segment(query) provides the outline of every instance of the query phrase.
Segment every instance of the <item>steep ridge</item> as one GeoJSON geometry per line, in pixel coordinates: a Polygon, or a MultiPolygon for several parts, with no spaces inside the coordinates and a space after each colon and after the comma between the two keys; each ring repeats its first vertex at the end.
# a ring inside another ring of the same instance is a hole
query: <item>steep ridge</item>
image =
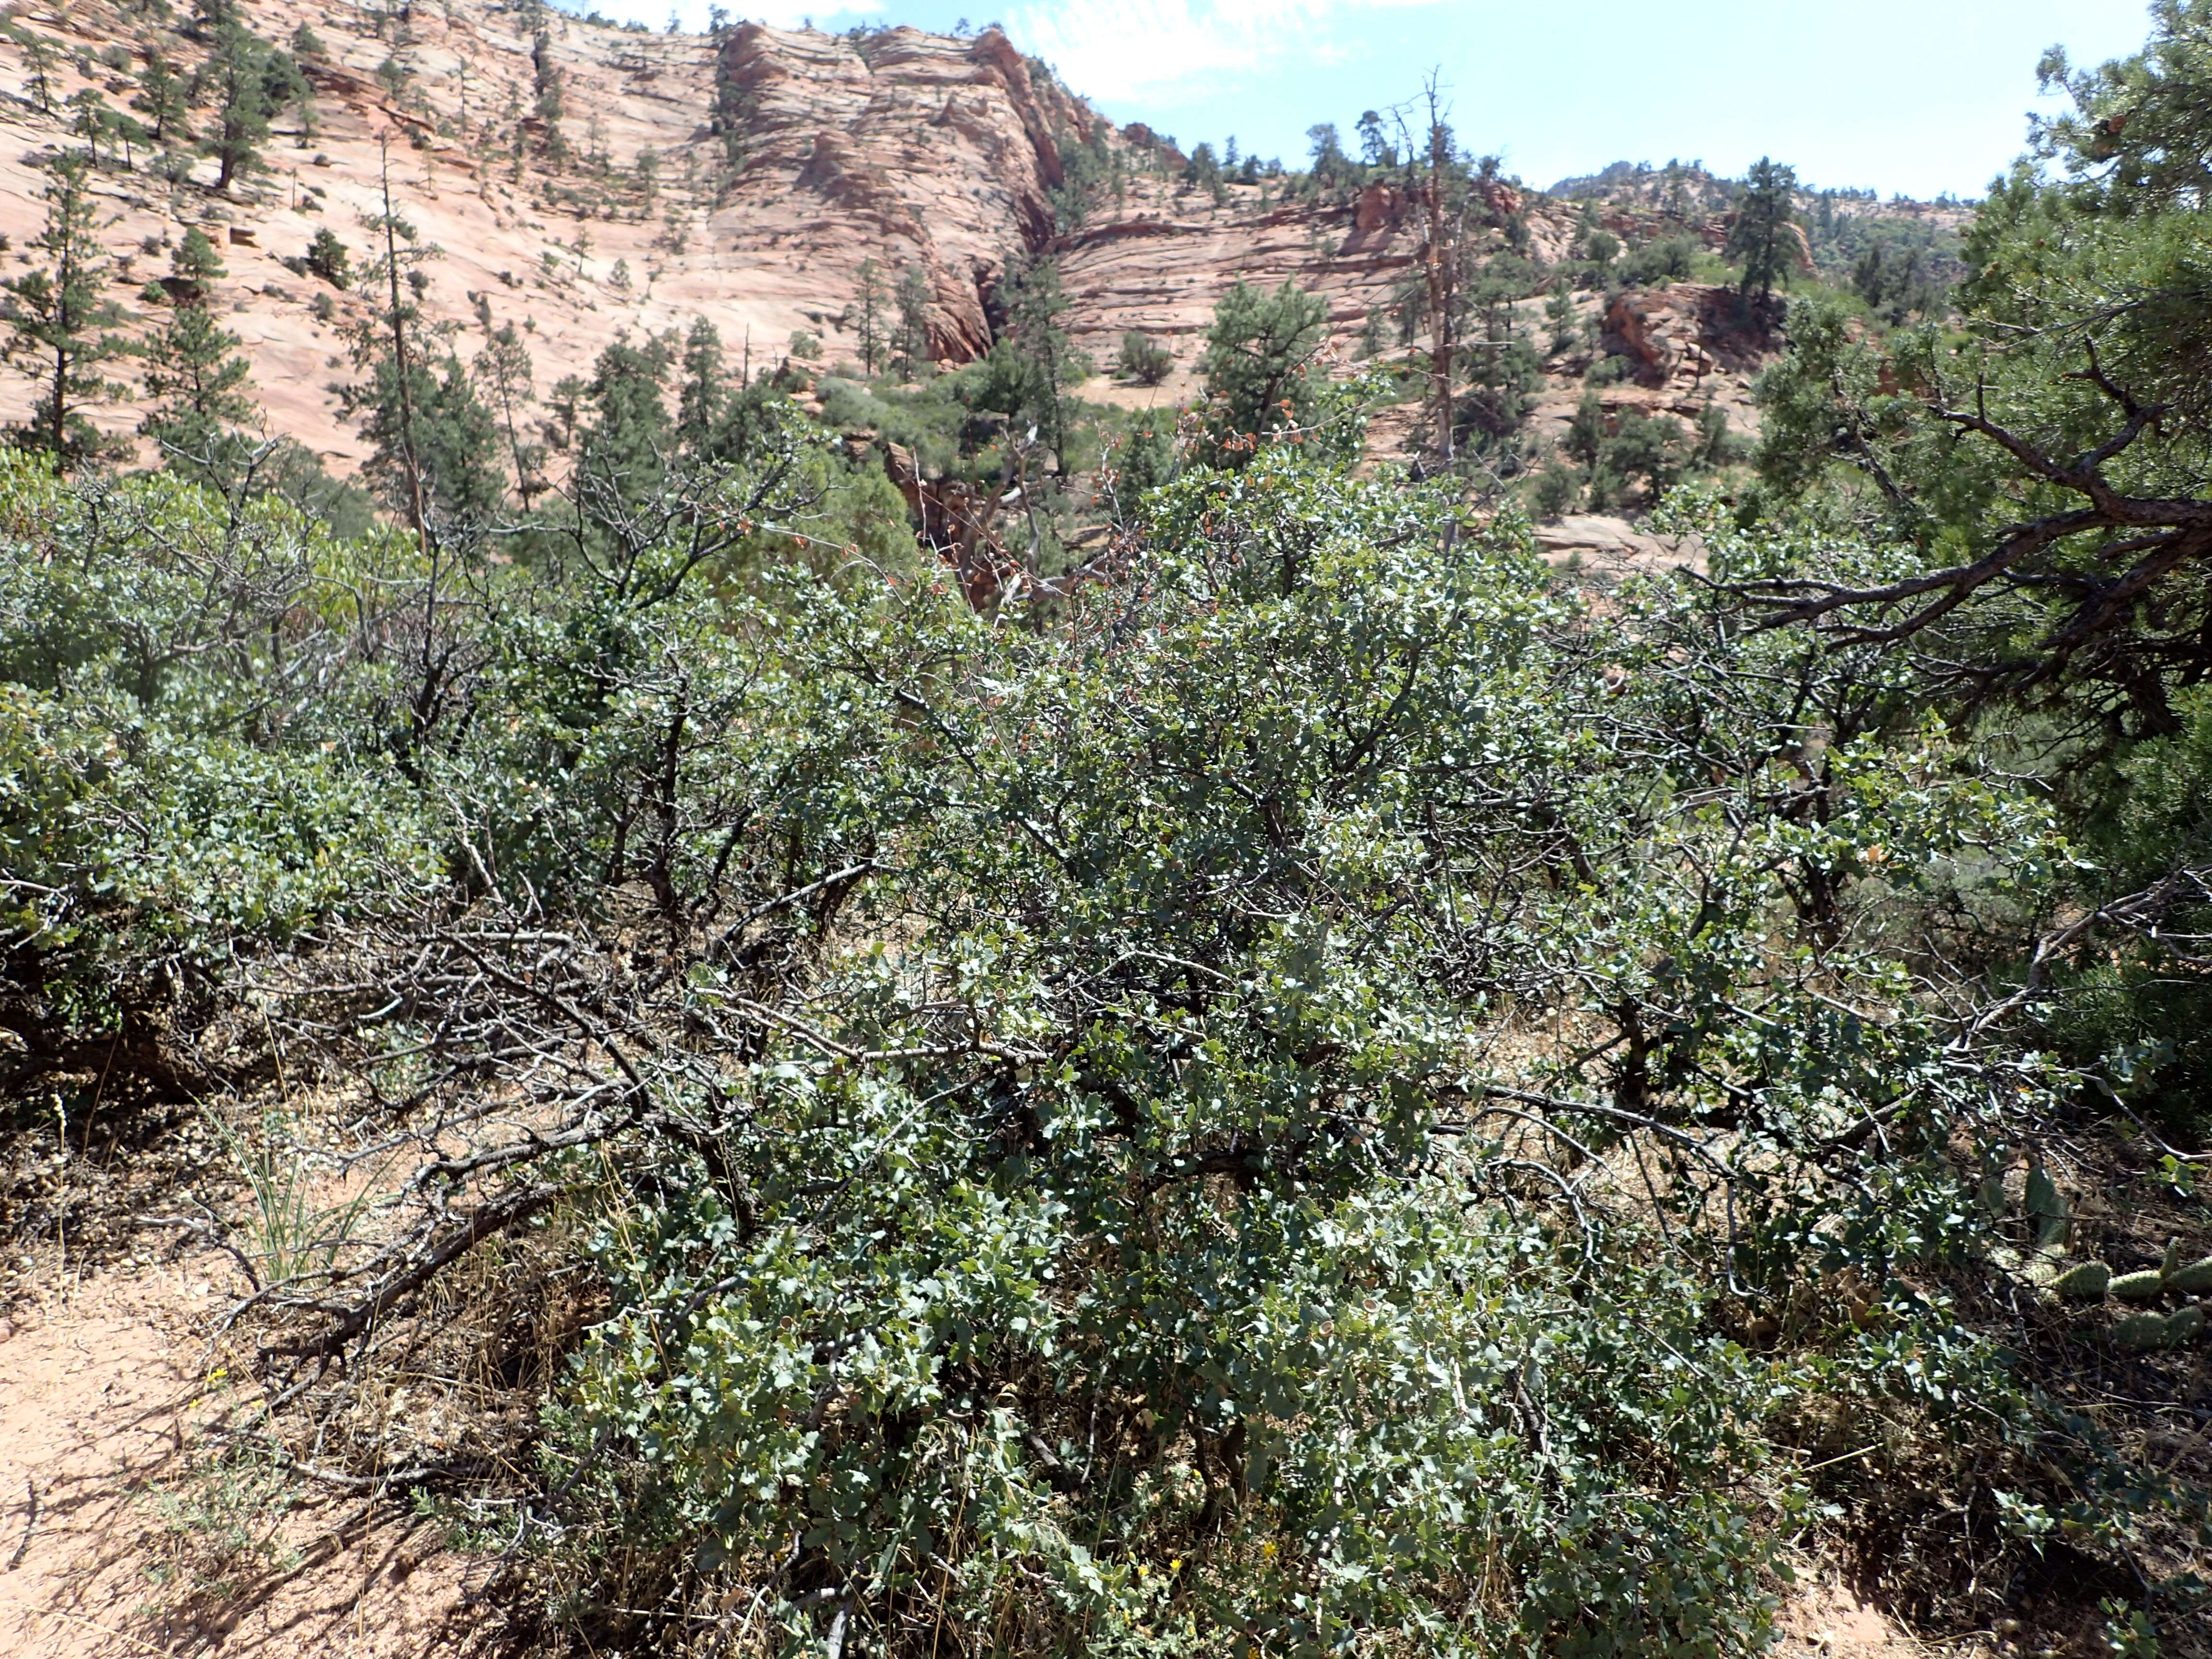
{"type": "MultiPolygon", "coordinates": [[[[781,361],[801,330],[817,338],[820,368],[849,367],[861,354],[860,295],[872,266],[880,335],[894,286],[917,271],[927,289],[931,352],[957,363],[990,348],[1008,260],[1048,252],[1057,259],[1073,340],[1104,367],[1131,329],[1168,346],[1176,366],[1157,386],[1093,379],[1082,395],[1127,406],[1170,406],[1195,391],[1202,334],[1232,284],[1294,283],[1326,300],[1340,367],[1399,337],[1389,314],[1416,280],[1420,215],[1401,183],[1285,198],[1282,181],[1187,185],[1182,156],[1140,125],[1119,129],[995,27],[958,37],[895,27],[835,34],[744,23],[703,37],[586,22],[532,0],[454,0],[387,9],[315,0],[236,0],[239,16],[261,38],[293,47],[314,90],[311,117],[285,109],[261,153],[266,169],[218,191],[213,159],[109,151],[95,178],[102,239],[130,330],[149,332],[161,309],[141,295],[189,228],[205,230],[228,265],[211,295],[223,325],[243,339],[270,431],[299,439],[341,474],[360,464],[366,446],[341,415],[335,389],[353,377],[344,331],[372,316],[375,300],[313,275],[303,258],[319,232],[337,236],[360,270],[386,197],[441,257],[424,269],[419,305],[465,361],[503,323],[524,328],[536,397],[550,403],[610,344],[714,323],[737,364],[781,361]]],[[[7,7],[0,61],[0,274],[32,265],[48,162],[82,145],[78,106],[89,96],[124,111],[155,52],[189,73],[207,58],[207,39],[116,0],[7,7]],[[27,53],[29,38],[48,42],[43,82],[27,53]]],[[[1755,426],[1749,384],[1772,340],[1741,338],[1717,294],[1681,283],[1573,298],[1582,336],[1633,370],[1603,390],[1607,420],[1637,410],[1690,417],[1717,406],[1739,433],[1755,426]]],[[[1710,249],[1726,237],[1721,185],[1645,171],[1563,198],[1488,181],[1490,237],[1548,265],[1574,258],[1580,237],[1605,224],[1631,240],[1686,230],[1710,249]]],[[[1589,353],[1553,345],[1533,415],[1537,434],[1556,439],[1586,388],[1589,353]]],[[[108,431],[131,432],[142,414],[126,369],[118,400],[91,412],[108,431]]],[[[1420,418],[1410,404],[1378,417],[1372,446],[1394,454],[1420,418]]],[[[21,419],[34,395],[26,376],[0,374],[0,420],[21,419]]],[[[1527,337],[1544,337],[1540,297],[1518,307],[1527,337]]]]}
{"type": "MultiPolygon", "coordinates": [[[[135,166],[98,174],[102,240],[118,262],[116,298],[145,323],[135,290],[166,269],[166,247],[192,225],[209,231],[228,265],[216,302],[246,343],[273,429],[295,434],[342,468],[359,459],[360,442],[339,421],[326,383],[343,370],[338,328],[365,305],[295,268],[319,228],[365,256],[387,165],[395,205],[441,253],[422,303],[431,319],[466,330],[490,319],[526,323],[540,390],[579,372],[617,337],[712,320],[734,351],[780,356],[794,330],[825,332],[832,356],[865,260],[893,279],[908,264],[928,273],[936,349],[959,360],[988,347],[988,297],[1008,254],[1039,248],[1049,234],[1059,138],[1122,142],[1089,106],[1037,78],[1001,33],[963,39],[894,28],[860,39],[744,25],[720,40],[594,26],[556,12],[466,0],[392,15],[285,0],[244,0],[248,27],[281,44],[306,23],[324,50],[302,62],[317,92],[312,133],[283,121],[264,154],[272,172],[216,192],[212,160],[175,183],[135,166]],[[533,112],[532,30],[541,24],[562,88],[564,161],[533,112]],[[722,77],[741,94],[734,144],[710,129],[722,77]]],[[[66,100],[89,88],[122,106],[149,47],[140,22],[106,4],[15,11],[16,21],[63,48],[41,110],[21,44],[0,40],[0,223],[18,260],[43,220],[41,163],[72,143],[66,100]]],[[[31,394],[15,379],[0,386],[0,417],[20,417],[31,394]]],[[[137,413],[127,402],[100,412],[100,425],[125,431],[137,413]]],[[[191,41],[158,43],[191,66],[191,41]]]]}
{"type": "MultiPolygon", "coordinates": [[[[214,302],[246,346],[272,430],[296,436],[343,471],[359,461],[363,446],[339,417],[331,386],[348,374],[341,331],[369,302],[303,272],[300,262],[318,230],[330,230],[362,262],[386,180],[398,210],[441,254],[420,302],[467,356],[477,330],[512,319],[525,325],[540,395],[617,339],[713,321],[734,355],[779,358],[795,330],[817,333],[830,364],[855,353],[854,301],[870,260],[888,286],[910,266],[927,274],[933,350],[962,362],[989,347],[996,285],[1009,258],[1055,247],[1072,305],[1070,332],[1102,357],[1128,327],[1182,341],[1185,372],[1143,398],[1174,397],[1188,386],[1188,344],[1231,283],[1295,281],[1324,293],[1347,342],[1404,270],[1414,237],[1402,205],[1379,186],[1346,207],[1269,204],[1258,186],[1232,186],[1220,206],[1137,162],[1181,163],[1141,127],[1120,131],[994,28],[968,38],[893,28],[843,35],[742,24],[717,38],[616,29],[529,4],[472,0],[388,12],[300,0],[241,0],[240,15],[258,35],[282,44],[307,25],[321,50],[301,59],[316,93],[311,129],[287,112],[263,152],[269,171],[216,191],[212,159],[172,179],[148,169],[143,153],[97,173],[102,241],[116,262],[114,296],[142,330],[155,314],[137,296],[188,227],[207,230],[228,264],[214,302]],[[1080,233],[1054,243],[1053,201],[1069,145],[1127,158],[1114,195],[1080,233]],[[536,108],[544,70],[558,76],[563,114],[550,129],[536,108]]],[[[93,0],[64,8],[16,8],[16,24],[58,46],[41,108],[22,42],[0,40],[0,227],[19,269],[43,220],[43,164],[73,145],[69,99],[93,91],[120,110],[152,49],[190,69],[206,50],[188,35],[151,32],[141,15],[93,0]]],[[[0,418],[20,418],[31,401],[26,381],[0,380],[0,418]]],[[[140,411],[128,398],[94,413],[107,430],[129,431],[140,411]]]]}

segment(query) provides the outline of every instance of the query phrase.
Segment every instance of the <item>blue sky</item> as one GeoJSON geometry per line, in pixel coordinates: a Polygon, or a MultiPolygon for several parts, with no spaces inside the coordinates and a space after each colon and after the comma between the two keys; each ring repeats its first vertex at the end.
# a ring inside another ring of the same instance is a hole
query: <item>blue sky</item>
{"type": "MultiPolygon", "coordinates": [[[[2039,105],[2033,68],[2045,46],[2063,43],[2079,63],[2101,60],[2139,47],[2148,29],[2143,0],[1687,0],[1662,6],[1638,0],[862,0],[833,8],[796,0],[730,0],[732,15],[833,28],[898,21],[935,29],[1000,20],[1022,50],[1054,62],[1066,82],[1119,121],[1143,120],[1189,144],[1236,135],[1244,149],[1296,161],[1310,124],[1330,119],[1347,134],[1361,112],[1412,100],[1431,68],[1442,73],[1462,142],[1538,185],[1617,160],[1700,159],[1720,173],[1737,174],[1763,153],[1795,165],[1807,183],[1931,197],[1944,191],[1975,197],[2021,149],[2028,111],[2039,105]]],[[[702,27],[706,0],[570,0],[576,7],[663,26],[673,14],[702,27]]]]}

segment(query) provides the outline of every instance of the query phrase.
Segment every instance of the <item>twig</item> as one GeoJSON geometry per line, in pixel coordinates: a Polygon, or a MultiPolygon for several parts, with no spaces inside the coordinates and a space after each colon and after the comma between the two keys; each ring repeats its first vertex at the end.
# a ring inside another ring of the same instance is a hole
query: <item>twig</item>
{"type": "Polygon", "coordinates": [[[26,1556],[40,1515],[40,1496],[33,1480],[27,1477],[27,1513],[23,1534],[8,1563],[6,1571],[12,1572],[19,1567],[26,1556]]]}

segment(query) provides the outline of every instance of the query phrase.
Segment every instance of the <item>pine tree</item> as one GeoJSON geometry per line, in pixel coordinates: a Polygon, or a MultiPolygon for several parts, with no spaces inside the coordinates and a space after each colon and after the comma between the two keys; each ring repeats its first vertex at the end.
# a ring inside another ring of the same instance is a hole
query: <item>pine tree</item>
{"type": "Polygon", "coordinates": [[[534,37],[532,52],[535,101],[534,116],[545,131],[544,148],[547,153],[556,157],[566,154],[566,144],[559,126],[564,116],[563,74],[553,58],[550,33],[541,28],[534,37]]]}
{"type": "Polygon", "coordinates": [[[1360,142],[1362,164],[1371,168],[1387,168],[1396,166],[1395,151],[1386,138],[1382,115],[1373,109],[1362,113],[1356,125],[1360,142]]]}
{"type": "Polygon", "coordinates": [[[228,274],[212,240],[198,227],[190,227],[172,252],[170,275],[148,285],[143,296],[149,304],[204,305],[214,283],[228,274]]]}
{"type": "Polygon", "coordinates": [[[708,319],[696,319],[687,336],[681,368],[676,437],[679,447],[690,455],[705,453],[720,422],[728,395],[725,380],[724,352],[719,332],[708,319]]]}
{"type": "Polygon", "coordinates": [[[867,375],[873,376],[881,372],[884,354],[884,320],[890,301],[880,268],[872,258],[862,260],[857,273],[860,285],[853,309],[862,366],[867,375]]]}
{"type": "Polygon", "coordinates": [[[498,426],[477,395],[465,367],[441,339],[442,331],[428,326],[409,293],[421,290],[422,265],[440,252],[420,242],[416,228],[397,213],[391,194],[387,146],[382,155],[382,211],[366,222],[382,246],[363,273],[364,287],[386,292],[386,306],[343,330],[362,380],[338,388],[341,409],[356,421],[373,449],[362,471],[397,503],[427,549],[456,529],[465,536],[495,514],[505,490],[496,459],[500,447],[498,426]]]}
{"type": "Polygon", "coordinates": [[[539,424],[550,447],[565,453],[576,447],[585,400],[589,394],[589,384],[580,377],[573,374],[563,377],[551,387],[545,404],[550,416],[539,424]]]}
{"type": "Polygon", "coordinates": [[[1012,264],[1006,281],[1007,332],[1024,371],[1025,410],[1054,450],[1057,470],[1063,477],[1070,469],[1066,407],[1073,387],[1092,373],[1092,363],[1073,346],[1060,322],[1068,307],[1054,263],[1047,258],[1012,264]]]}
{"type": "Polygon", "coordinates": [[[1787,275],[1792,240],[1788,231],[1794,220],[1795,170],[1763,157],[1750,169],[1747,188],[1728,239],[1727,256],[1743,261],[1742,292],[1747,295],[1755,291],[1762,301],[1768,298],[1777,280],[1787,275]]]}
{"type": "Polygon", "coordinates": [[[1273,294],[1239,281],[1222,299],[1209,331],[1203,367],[1208,392],[1216,407],[1214,423],[1235,444],[1224,447],[1224,459],[1250,454],[1249,439],[1277,430],[1309,425],[1314,415],[1319,380],[1312,359],[1328,337],[1326,302],[1286,282],[1273,294]]]}
{"type": "Polygon", "coordinates": [[[582,437],[580,471],[601,513],[615,501],[634,506],[656,493],[665,481],[675,448],[674,430],[665,400],[670,355],[666,342],[656,337],[641,348],[623,341],[605,349],[596,361],[586,395],[596,419],[582,437]]]}
{"type": "Polygon", "coordinates": [[[271,117],[288,108],[295,110],[296,124],[302,148],[314,127],[313,87],[295,59],[289,53],[262,44],[261,70],[264,102],[271,117]]]}
{"type": "Polygon", "coordinates": [[[176,307],[167,326],[148,341],[143,389],[155,404],[141,422],[140,431],[156,443],[172,465],[222,481],[235,467],[244,446],[236,428],[252,421],[258,407],[246,388],[252,367],[240,353],[241,340],[220,327],[204,303],[182,303],[176,307]]]}
{"type": "Polygon", "coordinates": [[[222,27],[204,70],[211,84],[217,109],[216,125],[202,143],[203,151],[217,158],[220,171],[215,188],[226,191],[240,175],[265,169],[259,152],[270,133],[264,45],[243,27],[234,24],[222,27]]]}
{"type": "Polygon", "coordinates": [[[928,276],[920,264],[911,264],[902,273],[896,295],[899,319],[893,343],[893,366],[902,379],[910,378],[932,360],[932,334],[929,313],[934,296],[928,276]]]}
{"type": "Polygon", "coordinates": [[[70,134],[84,142],[87,154],[96,168],[100,163],[102,145],[108,133],[106,117],[108,112],[104,97],[97,88],[87,88],[70,95],[65,101],[70,134]]]}
{"type": "Polygon", "coordinates": [[[52,41],[43,36],[23,28],[11,21],[5,24],[6,37],[19,44],[24,54],[32,96],[41,112],[52,115],[55,111],[52,77],[57,55],[52,41]]]}
{"type": "Polygon", "coordinates": [[[103,374],[101,367],[128,353],[129,342],[113,331],[124,319],[120,308],[105,295],[109,263],[95,236],[95,205],[87,181],[90,163],[82,153],[71,152],[55,159],[46,189],[47,215],[44,228],[30,246],[48,255],[49,264],[1,283],[0,317],[11,333],[0,356],[39,386],[30,419],[9,434],[18,446],[51,454],[57,474],[109,451],[112,447],[81,412],[85,406],[110,400],[125,390],[103,374]]]}
{"type": "Polygon", "coordinates": [[[473,364],[476,380],[489,394],[491,407],[505,433],[517,489],[526,509],[545,486],[543,473],[545,447],[524,441],[523,407],[534,401],[533,366],[529,351],[511,321],[492,333],[473,364]]]}
{"type": "Polygon", "coordinates": [[[130,106],[148,118],[149,136],[154,144],[166,146],[173,140],[190,141],[193,136],[188,125],[190,104],[186,81],[159,51],[153,51],[139,76],[139,92],[131,99],[130,106]]]}

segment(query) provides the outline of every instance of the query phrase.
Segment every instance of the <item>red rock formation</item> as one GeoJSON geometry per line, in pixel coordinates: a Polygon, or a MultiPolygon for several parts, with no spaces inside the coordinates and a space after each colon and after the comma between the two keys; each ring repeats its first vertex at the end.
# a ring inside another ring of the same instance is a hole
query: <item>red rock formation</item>
{"type": "Polygon", "coordinates": [[[1614,297],[1604,312],[1602,344],[1606,351],[1626,356],[1632,362],[1637,383],[1648,387],[1686,386],[1694,392],[1706,377],[1717,372],[1739,375],[1753,371],[1775,345],[1773,306],[1761,307],[1729,287],[1678,283],[1656,289],[1630,289],[1614,297]]]}

